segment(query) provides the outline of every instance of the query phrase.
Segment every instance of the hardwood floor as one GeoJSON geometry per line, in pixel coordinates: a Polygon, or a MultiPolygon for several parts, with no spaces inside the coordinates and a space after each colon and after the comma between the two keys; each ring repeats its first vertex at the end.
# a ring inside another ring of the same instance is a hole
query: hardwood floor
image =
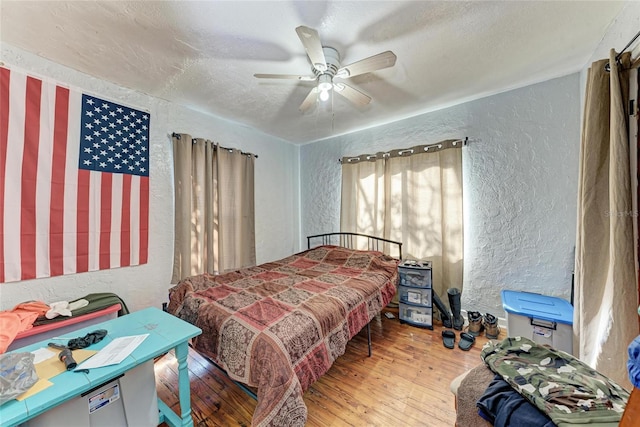
{"type": "MultiPolygon", "coordinates": [[[[384,309],[396,314],[395,320],[380,316],[371,322],[373,355],[367,358],[367,345],[366,328],[349,342],[345,354],[337,359],[329,371],[303,395],[308,409],[308,426],[453,426],[455,421],[454,398],[448,387],[454,378],[480,363],[480,351],[487,338],[479,336],[470,351],[463,351],[457,348],[460,332],[456,331],[456,347],[453,351],[442,346],[441,325],[436,325],[433,331],[399,323],[396,309],[384,309]]],[[[202,356],[190,348],[189,363],[193,420],[196,426],[250,426],[256,402],[202,356]]],[[[179,414],[177,384],[177,362],[172,352],[157,361],[155,365],[158,396],[179,414]]]]}

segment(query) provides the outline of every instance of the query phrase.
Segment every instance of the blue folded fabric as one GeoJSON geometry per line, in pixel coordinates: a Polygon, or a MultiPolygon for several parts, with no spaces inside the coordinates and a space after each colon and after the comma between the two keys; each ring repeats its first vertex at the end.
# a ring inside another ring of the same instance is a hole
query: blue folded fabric
{"type": "Polygon", "coordinates": [[[629,378],[631,382],[636,388],[640,388],[640,336],[637,336],[631,343],[628,348],[629,359],[627,364],[629,373],[629,378]]]}
{"type": "Polygon", "coordinates": [[[490,422],[496,427],[508,427],[512,426],[525,427],[556,427],[556,424],[548,417],[516,391],[500,375],[496,375],[483,394],[477,402],[477,406],[479,410],[479,414],[490,422]]]}

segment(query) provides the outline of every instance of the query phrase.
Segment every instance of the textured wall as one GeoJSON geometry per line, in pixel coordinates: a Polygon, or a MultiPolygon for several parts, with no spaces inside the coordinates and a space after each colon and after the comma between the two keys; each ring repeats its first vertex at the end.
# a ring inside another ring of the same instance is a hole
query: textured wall
{"type": "Polygon", "coordinates": [[[43,59],[32,54],[2,43],[2,61],[13,69],[20,70],[42,78],[52,78],[59,82],[151,113],[150,142],[150,210],[149,263],[141,266],[78,274],[52,278],[0,284],[0,309],[9,309],[19,302],[34,299],[52,302],[59,300],[77,298],[92,292],[114,292],[121,296],[132,310],[152,305],[159,306],[167,297],[173,260],[173,185],[171,132],[182,132],[215,140],[225,146],[238,148],[258,154],[256,165],[256,236],[257,258],[259,263],[287,256],[298,248],[299,236],[298,195],[299,147],[244,126],[207,115],[97,79],[43,59]]]}
{"type": "Polygon", "coordinates": [[[300,156],[301,180],[301,215],[302,235],[337,230],[339,226],[341,167],[337,160],[341,157],[435,142],[448,138],[469,137],[471,142],[463,150],[465,238],[463,309],[486,311],[503,316],[500,294],[501,288],[537,292],[569,299],[573,258],[580,127],[579,78],[578,73],[386,125],[302,146],[300,156]]]}

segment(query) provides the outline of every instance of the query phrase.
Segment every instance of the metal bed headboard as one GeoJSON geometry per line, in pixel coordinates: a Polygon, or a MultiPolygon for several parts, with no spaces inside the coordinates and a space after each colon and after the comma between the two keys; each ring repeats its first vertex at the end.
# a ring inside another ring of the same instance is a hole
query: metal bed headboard
{"type": "MultiPolygon", "coordinates": [[[[312,239],[320,239],[320,245],[333,245],[340,246],[351,249],[358,249],[356,246],[358,242],[363,240],[362,238],[366,239],[367,250],[372,250],[384,252],[380,247],[384,248],[384,244],[397,245],[400,260],[402,260],[402,243],[397,241],[386,239],[364,234],[351,232],[334,232],[330,233],[327,233],[309,236],[307,236],[308,249],[311,249],[311,245],[312,239]]],[[[317,243],[314,247],[318,245],[317,243]]]]}

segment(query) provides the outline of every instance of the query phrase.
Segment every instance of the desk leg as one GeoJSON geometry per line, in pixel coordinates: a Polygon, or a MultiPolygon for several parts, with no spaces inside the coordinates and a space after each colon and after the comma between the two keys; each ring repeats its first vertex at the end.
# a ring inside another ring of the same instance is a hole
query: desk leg
{"type": "Polygon", "coordinates": [[[179,344],[175,347],[175,353],[178,363],[178,368],[179,394],[182,425],[184,427],[189,427],[193,426],[193,420],[191,416],[190,385],[187,362],[188,352],[188,344],[186,341],[179,344]]]}

